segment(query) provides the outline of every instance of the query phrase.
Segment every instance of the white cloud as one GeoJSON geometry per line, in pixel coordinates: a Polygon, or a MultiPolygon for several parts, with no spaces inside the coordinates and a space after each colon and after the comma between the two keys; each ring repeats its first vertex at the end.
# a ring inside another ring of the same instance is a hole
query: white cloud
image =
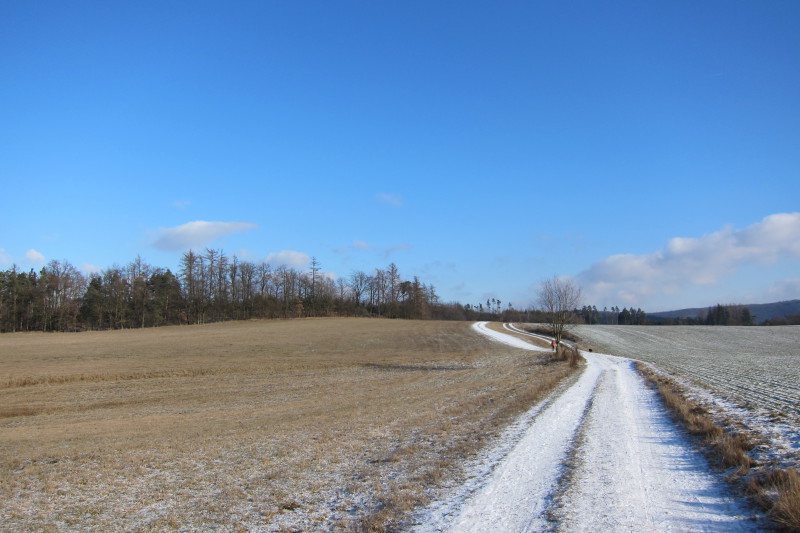
{"type": "Polygon", "coordinates": [[[6,254],[4,249],[0,247],[0,264],[5,265],[7,265],[11,263],[11,261],[10,257],[6,254]]]}
{"type": "Polygon", "coordinates": [[[767,216],[759,222],[740,230],[727,226],[718,231],[699,238],[672,238],[664,249],[645,255],[624,254],[611,256],[596,263],[576,277],[584,290],[587,301],[625,305],[639,304],[648,297],[679,294],[690,287],[713,286],[732,275],[742,266],[749,264],[772,264],[781,259],[800,257],[800,213],[784,213],[767,216]]]}
{"type": "Polygon", "coordinates": [[[216,239],[232,234],[248,231],[256,228],[256,224],[245,222],[220,222],[194,221],[172,228],[163,228],[157,231],[157,235],[151,244],[156,248],[167,251],[178,250],[184,250],[205,245],[216,239]]]}
{"type": "Polygon", "coordinates": [[[381,202],[395,207],[401,207],[404,203],[402,196],[396,194],[384,193],[376,194],[376,198],[381,202]]]}
{"type": "Polygon", "coordinates": [[[338,279],[338,275],[336,272],[332,271],[319,271],[318,274],[324,278],[326,278],[331,281],[335,281],[338,279]]]}
{"type": "Polygon", "coordinates": [[[33,264],[44,264],[45,260],[45,256],[39,252],[34,249],[30,249],[25,253],[25,257],[33,264]]]}
{"type": "Polygon", "coordinates": [[[310,255],[300,252],[288,250],[284,250],[279,252],[269,254],[264,262],[274,266],[285,266],[295,268],[301,268],[307,266],[310,262],[310,255]]]}
{"type": "Polygon", "coordinates": [[[241,261],[253,261],[257,259],[257,255],[247,249],[243,248],[237,251],[235,255],[241,261]]]}

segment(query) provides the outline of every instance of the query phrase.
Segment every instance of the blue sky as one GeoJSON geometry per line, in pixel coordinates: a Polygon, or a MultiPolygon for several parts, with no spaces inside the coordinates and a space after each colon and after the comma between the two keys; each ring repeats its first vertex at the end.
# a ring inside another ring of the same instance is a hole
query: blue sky
{"type": "Polygon", "coordinates": [[[555,275],[575,278],[589,305],[641,307],[649,311],[728,303],[753,303],[800,298],[800,2],[740,2],[655,2],[0,2],[0,267],[40,268],[47,260],[66,260],[86,271],[129,262],[139,255],[150,264],[175,269],[184,250],[212,247],[246,259],[306,268],[309,255],[317,257],[323,269],[339,277],[396,263],[402,275],[433,283],[443,300],[474,304],[494,297],[522,308],[532,304],[540,281],[555,275]]]}

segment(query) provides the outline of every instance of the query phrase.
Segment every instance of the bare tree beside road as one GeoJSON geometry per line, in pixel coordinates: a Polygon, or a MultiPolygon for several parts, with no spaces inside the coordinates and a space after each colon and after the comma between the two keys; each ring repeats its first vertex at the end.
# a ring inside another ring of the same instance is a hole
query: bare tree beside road
{"type": "Polygon", "coordinates": [[[553,337],[556,339],[556,343],[560,343],[564,333],[575,323],[576,316],[574,310],[579,307],[581,299],[581,289],[570,279],[555,276],[541,283],[537,301],[539,308],[547,314],[553,337]]]}

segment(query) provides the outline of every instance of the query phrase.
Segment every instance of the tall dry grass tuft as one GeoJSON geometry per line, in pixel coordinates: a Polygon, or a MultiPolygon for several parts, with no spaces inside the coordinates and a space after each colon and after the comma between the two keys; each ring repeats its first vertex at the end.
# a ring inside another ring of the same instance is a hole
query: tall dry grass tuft
{"type": "Polygon", "coordinates": [[[746,488],[748,494],[763,507],[768,510],[771,518],[776,523],[780,530],[790,532],[800,532],[800,473],[794,467],[784,470],[775,469],[752,476],[746,488]]]}
{"type": "Polygon", "coordinates": [[[777,497],[770,511],[771,515],[776,522],[789,531],[800,532],[800,474],[795,468],[780,471],[775,486],[777,493],[777,497]]]}
{"type": "Polygon", "coordinates": [[[570,346],[568,350],[567,357],[570,368],[577,368],[580,360],[580,355],[578,349],[574,346],[570,346]]]}
{"type": "Polygon", "coordinates": [[[675,381],[656,373],[647,365],[637,362],[637,370],[652,384],[656,386],[668,408],[689,432],[701,439],[706,447],[706,454],[716,465],[724,469],[735,468],[735,474],[728,476],[728,480],[743,488],[748,495],[768,513],[770,517],[781,531],[800,532],[800,474],[794,468],[757,471],[755,467],[760,466],[747,454],[756,445],[747,434],[733,430],[727,431],[714,423],[712,416],[706,409],[688,397],[686,391],[675,381]]]}
{"type": "Polygon", "coordinates": [[[570,368],[574,369],[578,367],[581,357],[578,349],[573,345],[565,345],[559,344],[554,352],[551,353],[550,358],[553,361],[564,361],[568,362],[570,368]]]}

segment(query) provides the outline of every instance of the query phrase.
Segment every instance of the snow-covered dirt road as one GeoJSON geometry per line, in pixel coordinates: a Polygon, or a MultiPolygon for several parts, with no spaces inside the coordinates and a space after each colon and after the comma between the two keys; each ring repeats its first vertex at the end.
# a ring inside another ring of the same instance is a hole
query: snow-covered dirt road
{"type": "MultiPolygon", "coordinates": [[[[710,473],[707,463],[669,418],[654,391],[646,386],[629,359],[583,352],[588,365],[573,385],[535,410],[523,431],[507,433],[507,438],[518,439],[512,448],[483,475],[477,474],[471,482],[456,490],[446,499],[429,506],[415,530],[420,532],[441,531],[497,532],[580,531],[604,532],[633,531],[712,531],[716,532],[759,531],[763,525],[754,511],[731,496],[718,476],[710,473]]],[[[489,330],[482,324],[476,324],[476,330],[501,342],[521,347],[521,339],[489,330]]]]}

